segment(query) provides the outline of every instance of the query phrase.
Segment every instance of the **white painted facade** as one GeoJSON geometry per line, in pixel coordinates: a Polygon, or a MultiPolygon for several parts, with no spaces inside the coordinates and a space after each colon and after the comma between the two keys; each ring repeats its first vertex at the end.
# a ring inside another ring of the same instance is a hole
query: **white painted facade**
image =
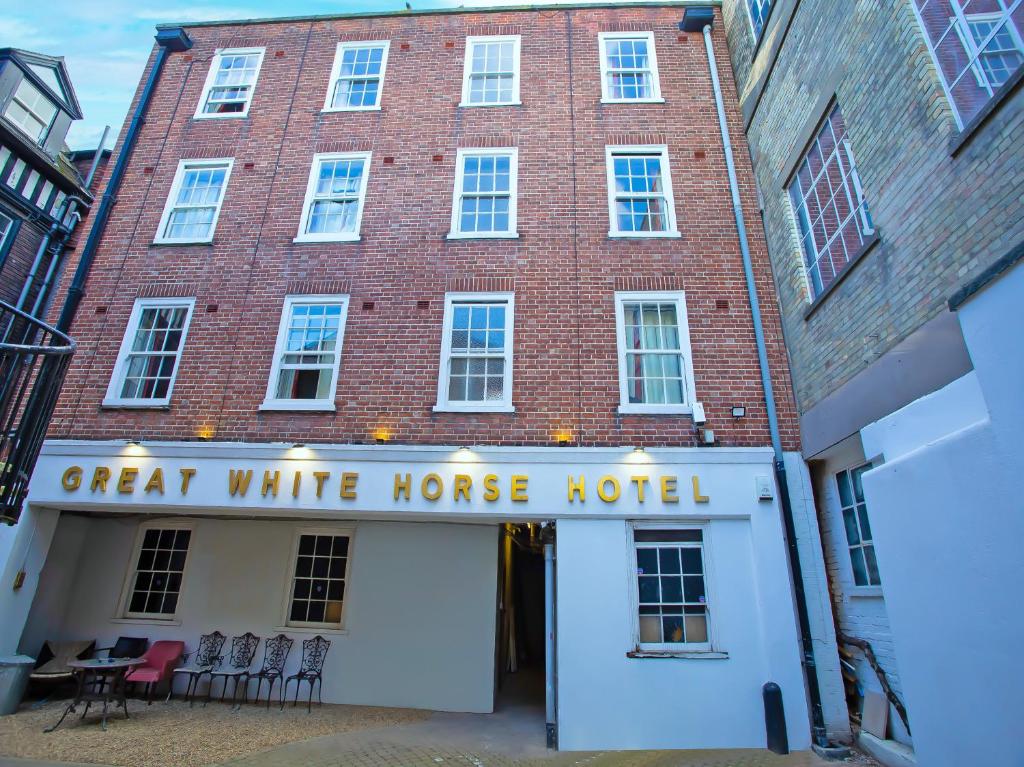
{"type": "MultiPolygon", "coordinates": [[[[296,449],[285,445],[53,442],[44,447],[14,550],[29,549],[25,585],[3,605],[2,650],[36,651],[44,638],[96,637],[104,644],[120,635],[184,639],[191,648],[202,632],[218,629],[229,636],[249,630],[265,638],[281,631],[299,640],[320,632],[333,642],[325,665],[324,701],[463,711],[493,710],[499,523],[553,520],[556,532],[556,686],[559,744],[562,749],[763,747],[766,741],[761,686],[772,680],[783,689],[790,748],[809,748],[809,720],[793,598],[778,499],[758,500],[758,484],[772,475],[772,451],[746,448],[679,449],[473,448],[322,446],[296,449]],[[633,540],[634,527],[702,529],[711,645],[696,652],[681,647],[666,657],[638,656],[637,563],[633,540]],[[286,600],[296,531],[309,528],[350,530],[353,547],[341,630],[287,626],[286,600]],[[180,599],[172,621],[124,618],[122,595],[140,524],[162,518],[190,522],[193,531],[180,599]],[[229,492],[230,469],[254,469],[246,495],[229,492]],[[264,472],[281,471],[277,495],[261,492],[264,472]],[[156,467],[164,469],[164,491],[143,490],[156,467]],[[112,477],[104,490],[90,486],[101,465],[112,477]],[[454,495],[459,476],[470,476],[469,498],[454,495]],[[180,468],[195,469],[186,493],[181,493],[180,468]],[[412,474],[408,501],[394,481],[412,474]],[[313,471],[330,472],[317,498],[313,471]],[[343,474],[357,474],[344,498],[343,474]],[[76,466],[83,471],[80,485],[66,472],[76,466]],[[585,497],[569,489],[583,477],[585,497]]],[[[299,664],[297,646],[287,668],[299,664]]]]}

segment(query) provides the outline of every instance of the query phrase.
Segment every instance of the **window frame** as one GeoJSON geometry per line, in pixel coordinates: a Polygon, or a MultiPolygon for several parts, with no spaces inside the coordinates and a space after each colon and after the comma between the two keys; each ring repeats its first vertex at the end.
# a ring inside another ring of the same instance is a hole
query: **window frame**
{"type": "Polygon", "coordinates": [[[284,297],[282,308],[265,397],[259,407],[260,411],[297,411],[336,412],[337,387],[339,382],[345,330],[350,296],[346,294],[289,294],[284,297]],[[280,399],[275,396],[287,334],[292,308],[297,304],[336,304],[341,306],[338,334],[332,371],[331,393],[328,399],[280,399]]]}
{"type": "Polygon", "coordinates": [[[57,117],[62,110],[58,104],[54,102],[46,92],[33,83],[29,77],[19,68],[22,73],[22,78],[11,92],[11,96],[4,108],[2,117],[5,121],[31,140],[34,145],[39,146],[45,145],[57,117]],[[27,86],[37,91],[54,109],[54,113],[45,124],[39,135],[33,136],[23,125],[11,118],[7,113],[16,100],[24,111],[43,122],[40,116],[23,101],[18,96],[18,92],[23,86],[27,86]]]}
{"type": "Polygon", "coordinates": [[[629,525],[627,564],[629,569],[630,589],[631,630],[634,648],[642,653],[663,653],[671,655],[708,654],[720,652],[720,645],[713,608],[719,601],[715,588],[714,570],[710,553],[712,537],[709,520],[696,520],[692,522],[650,521],[636,521],[629,525]],[[702,539],[699,545],[701,550],[705,596],[705,616],[708,636],[706,642],[696,643],[640,643],[639,606],[639,577],[636,554],[637,550],[636,534],[637,530],[677,532],[697,530],[701,532],[702,539]]]}
{"type": "Polygon", "coordinates": [[[356,527],[350,524],[330,527],[324,526],[297,527],[294,531],[289,566],[285,568],[285,585],[282,608],[282,628],[301,630],[315,629],[325,631],[346,632],[346,616],[350,592],[352,565],[355,547],[356,527]],[[348,538],[348,549],[346,559],[344,579],[345,583],[340,623],[297,621],[290,621],[293,592],[300,540],[303,535],[331,536],[335,537],[344,536],[348,538]]]}
{"type": "Polygon", "coordinates": [[[358,242],[361,238],[361,226],[367,194],[372,160],[372,151],[359,151],[355,152],[335,152],[314,154],[311,161],[308,181],[298,228],[298,233],[292,242],[299,243],[338,242],[358,242]],[[306,232],[315,198],[320,163],[326,161],[362,159],[364,163],[364,170],[361,177],[356,216],[356,228],[354,232],[333,233],[335,232],[313,233],[306,232]]]}
{"type": "Polygon", "coordinates": [[[323,113],[340,112],[381,111],[381,107],[390,47],[390,40],[362,40],[360,41],[343,41],[338,43],[336,49],[322,111],[323,113]],[[344,51],[350,48],[363,48],[373,46],[383,48],[380,74],[377,77],[379,84],[375,105],[369,106],[356,106],[336,107],[332,105],[334,93],[341,76],[341,69],[344,51]]]}
{"type": "Polygon", "coordinates": [[[181,609],[181,597],[185,592],[190,564],[193,558],[191,554],[196,534],[196,521],[187,519],[164,518],[144,521],[138,525],[134,544],[129,558],[117,611],[117,619],[126,622],[150,622],[173,625],[179,621],[178,617],[181,609]],[[138,569],[138,565],[146,532],[152,529],[167,530],[190,530],[190,537],[184,567],[181,574],[181,584],[174,613],[170,615],[151,613],[130,612],[129,608],[138,569]]]}
{"type": "Polygon", "coordinates": [[[858,501],[856,497],[853,474],[860,470],[861,474],[877,467],[873,461],[862,461],[832,473],[832,480],[835,490],[839,513],[838,524],[840,528],[842,544],[846,551],[846,560],[852,587],[862,593],[867,593],[882,587],[882,582],[876,554],[873,533],[870,539],[865,540],[857,507],[863,505],[870,524],[870,511],[865,497],[863,501],[858,501]],[[856,570],[853,564],[853,552],[855,548],[861,550],[864,561],[864,571],[867,582],[862,584],[856,582],[856,570]],[[845,518],[846,510],[852,510],[857,529],[859,544],[850,544],[845,518]],[[839,475],[846,475],[853,502],[852,506],[844,506],[839,480],[839,475]],[[871,582],[871,574],[867,562],[867,555],[864,551],[869,545],[875,560],[875,566],[878,576],[877,582],[871,582]]]}
{"type": "Polygon", "coordinates": [[[616,291],[614,296],[619,385],[619,399],[618,412],[622,414],[677,415],[692,415],[698,402],[695,385],[692,351],[684,291],[616,291]],[[627,348],[625,334],[624,309],[625,303],[640,302],[674,303],[676,307],[680,347],[679,352],[682,358],[683,380],[686,387],[686,401],[680,404],[666,403],[630,403],[628,393],[627,358],[627,348]]]}
{"type": "Polygon", "coordinates": [[[226,197],[235,158],[223,158],[205,159],[183,159],[179,161],[170,189],[168,193],[153,244],[212,244],[219,219],[226,197]],[[176,199],[179,193],[186,173],[195,168],[212,167],[225,166],[225,175],[221,195],[215,207],[214,215],[210,225],[209,237],[203,238],[171,238],[164,235],[171,215],[177,206],[176,199]]]}
{"type": "Polygon", "coordinates": [[[751,30],[755,43],[759,43],[765,33],[773,10],[777,0],[742,0],[746,7],[747,15],[751,30]],[[751,6],[753,2],[757,2],[762,13],[762,24],[760,32],[757,30],[753,16],[753,12],[751,6]],[[767,12],[763,11],[765,5],[769,6],[767,12]]]}
{"type": "Polygon", "coordinates": [[[521,97],[521,35],[477,35],[466,37],[461,98],[459,106],[468,108],[485,107],[518,106],[522,104],[521,97]],[[476,43],[492,43],[513,42],[513,64],[512,97],[507,101],[480,103],[470,101],[472,66],[472,48],[476,43]]]}
{"type": "Polygon", "coordinates": [[[514,239],[519,238],[517,212],[518,182],[518,147],[474,147],[472,148],[458,148],[456,158],[455,180],[453,187],[452,209],[450,229],[446,239],[514,239]],[[501,232],[461,232],[461,201],[464,195],[463,191],[465,163],[466,158],[475,156],[479,157],[492,156],[508,156],[510,160],[509,214],[509,230],[501,232]]]}
{"type": "Polygon", "coordinates": [[[2,267],[6,261],[9,253],[17,237],[22,220],[5,207],[0,206],[0,216],[10,221],[9,225],[0,236],[0,267],[2,267]]]}
{"type": "Polygon", "coordinates": [[[193,119],[238,119],[247,118],[250,110],[259,78],[266,51],[266,47],[218,48],[212,57],[193,119]],[[238,112],[220,113],[204,113],[203,109],[207,102],[211,91],[215,84],[216,76],[219,71],[219,67],[222,57],[230,55],[254,55],[258,55],[254,78],[242,110],[238,112]]]}
{"type": "Polygon", "coordinates": [[[667,144],[659,145],[606,145],[606,180],[608,200],[609,224],[608,237],[613,239],[626,238],[676,238],[681,237],[677,222],[675,206],[675,198],[671,179],[670,162],[667,144]],[[662,164],[662,180],[666,205],[666,215],[669,228],[664,231],[623,231],[618,229],[614,165],[614,156],[623,154],[638,155],[660,154],[662,164]]]}
{"type": "Polygon", "coordinates": [[[177,376],[181,367],[181,362],[194,312],[195,297],[178,297],[176,298],[137,298],[134,303],[122,339],[105,396],[101,403],[103,407],[114,408],[164,408],[170,405],[177,376]],[[180,341],[173,370],[165,397],[145,399],[120,397],[120,392],[124,384],[128,359],[132,352],[131,348],[143,312],[148,309],[173,308],[186,308],[186,316],[182,328],[180,341]]]}
{"type": "Polygon", "coordinates": [[[624,104],[665,103],[660,86],[660,77],[653,30],[645,32],[602,32],[598,34],[601,85],[601,103],[612,104],[624,104]],[[651,97],[630,99],[626,98],[612,98],[609,94],[608,75],[610,71],[608,64],[608,58],[606,42],[610,40],[624,40],[627,39],[637,40],[642,39],[647,40],[651,77],[651,89],[652,93],[651,97]]]}
{"type": "Polygon", "coordinates": [[[481,292],[449,292],[445,294],[444,313],[442,328],[440,361],[438,375],[437,400],[433,412],[473,413],[488,412],[511,413],[516,411],[513,402],[513,385],[515,292],[481,292]],[[479,402],[449,401],[448,394],[450,363],[452,355],[451,340],[455,305],[467,303],[506,303],[504,335],[505,336],[503,394],[501,402],[479,402]]]}

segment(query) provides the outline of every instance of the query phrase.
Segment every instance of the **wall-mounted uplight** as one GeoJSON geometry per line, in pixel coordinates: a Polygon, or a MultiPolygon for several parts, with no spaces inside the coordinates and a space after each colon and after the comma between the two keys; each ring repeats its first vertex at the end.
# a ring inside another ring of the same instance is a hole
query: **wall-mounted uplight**
{"type": "Polygon", "coordinates": [[[297,442],[292,444],[292,448],[297,449],[303,448],[306,447],[305,443],[301,443],[297,442]]]}
{"type": "Polygon", "coordinates": [[[127,439],[125,441],[127,445],[137,447],[141,445],[141,441],[136,439],[127,439]]]}
{"type": "Polygon", "coordinates": [[[645,453],[645,448],[642,446],[636,446],[633,448],[633,452],[637,454],[641,454],[645,453]]]}
{"type": "Polygon", "coordinates": [[[732,407],[731,413],[734,418],[740,418],[745,416],[746,412],[745,406],[741,405],[736,405],[732,407]]]}
{"type": "Polygon", "coordinates": [[[385,426],[380,426],[373,430],[372,436],[376,444],[381,445],[386,444],[390,439],[391,435],[389,430],[385,426]]]}

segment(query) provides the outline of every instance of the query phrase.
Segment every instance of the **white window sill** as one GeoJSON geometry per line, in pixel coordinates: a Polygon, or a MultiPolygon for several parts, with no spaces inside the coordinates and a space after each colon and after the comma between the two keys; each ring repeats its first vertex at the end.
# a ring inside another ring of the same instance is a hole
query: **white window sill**
{"type": "Polygon", "coordinates": [[[476,405],[462,406],[450,404],[438,404],[433,407],[433,412],[457,413],[514,413],[516,408],[512,405],[504,405],[488,406],[476,405]]]}
{"type": "Polygon", "coordinates": [[[473,103],[467,102],[461,102],[458,106],[461,108],[495,107],[510,106],[521,106],[522,102],[519,100],[506,102],[473,103]]]}
{"type": "Polygon", "coordinates": [[[381,111],[381,105],[375,106],[347,107],[326,107],[320,111],[322,113],[354,112],[360,112],[381,111]]]}
{"type": "Polygon", "coordinates": [[[211,237],[204,239],[172,239],[156,238],[153,240],[152,245],[213,245],[213,238],[211,234],[211,237]]]}
{"type": "Polygon", "coordinates": [[[330,402],[318,400],[267,400],[260,404],[259,411],[281,411],[285,412],[289,411],[310,412],[336,412],[336,407],[334,401],[330,402]]]}
{"type": "Polygon", "coordinates": [[[677,230],[661,232],[625,232],[609,231],[608,237],[612,239],[651,239],[674,238],[681,238],[681,233],[677,230]]]}
{"type": "Polygon", "coordinates": [[[328,237],[298,236],[293,239],[293,243],[299,243],[303,244],[314,243],[327,243],[350,242],[356,242],[360,241],[361,237],[357,232],[356,234],[336,235],[332,235],[328,237]]]}
{"type": "Polygon", "coordinates": [[[154,400],[126,400],[105,398],[101,403],[101,407],[107,409],[169,409],[170,399],[154,400]]]}
{"type": "Polygon", "coordinates": [[[196,120],[205,120],[228,119],[243,119],[248,117],[248,109],[243,112],[225,113],[194,114],[193,119],[196,120]]]}
{"type": "Polygon", "coordinates": [[[852,598],[883,598],[884,595],[881,586],[855,586],[847,589],[847,594],[852,598]]]}
{"type": "Polygon", "coordinates": [[[179,626],[183,623],[180,619],[172,618],[168,619],[150,618],[135,618],[123,617],[121,618],[111,618],[109,622],[119,624],[143,625],[158,626],[179,626]]]}
{"type": "Polygon", "coordinates": [[[280,633],[296,633],[344,636],[350,632],[345,628],[337,628],[306,626],[277,626],[270,629],[270,631],[280,633]]]}
{"type": "Polygon", "coordinates": [[[600,103],[605,104],[664,104],[666,100],[662,97],[654,97],[656,98],[632,99],[620,99],[602,98],[600,103]]]}
{"type": "Polygon", "coordinates": [[[686,405],[676,406],[647,405],[637,404],[623,404],[618,407],[619,414],[648,415],[692,415],[692,408],[686,405]]]}
{"type": "Polygon", "coordinates": [[[450,240],[473,239],[519,239],[518,232],[482,233],[472,233],[450,232],[446,238],[450,240]]]}
{"type": "Polygon", "coordinates": [[[706,660],[725,660],[729,658],[728,652],[704,650],[648,650],[640,649],[631,651],[626,653],[627,657],[632,658],[644,659],[649,658],[668,658],[683,659],[706,660]]]}

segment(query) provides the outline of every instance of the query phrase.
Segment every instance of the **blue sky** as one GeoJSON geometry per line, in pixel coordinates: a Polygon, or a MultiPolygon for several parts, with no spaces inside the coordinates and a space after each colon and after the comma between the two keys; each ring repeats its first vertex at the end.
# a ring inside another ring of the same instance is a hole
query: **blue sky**
{"type": "MultiPolygon", "coordinates": [[[[111,125],[115,132],[120,129],[153,42],[154,26],[159,23],[370,11],[399,10],[405,7],[404,0],[217,0],[207,4],[195,2],[162,3],[158,0],[52,0],[45,2],[20,1],[8,6],[0,17],[0,45],[64,56],[85,117],[73,125],[68,136],[68,143],[73,149],[95,148],[105,125],[111,125]]],[[[414,9],[466,6],[509,5],[523,0],[411,0],[414,9]]],[[[558,4],[558,0],[531,0],[535,3],[558,4]]]]}

